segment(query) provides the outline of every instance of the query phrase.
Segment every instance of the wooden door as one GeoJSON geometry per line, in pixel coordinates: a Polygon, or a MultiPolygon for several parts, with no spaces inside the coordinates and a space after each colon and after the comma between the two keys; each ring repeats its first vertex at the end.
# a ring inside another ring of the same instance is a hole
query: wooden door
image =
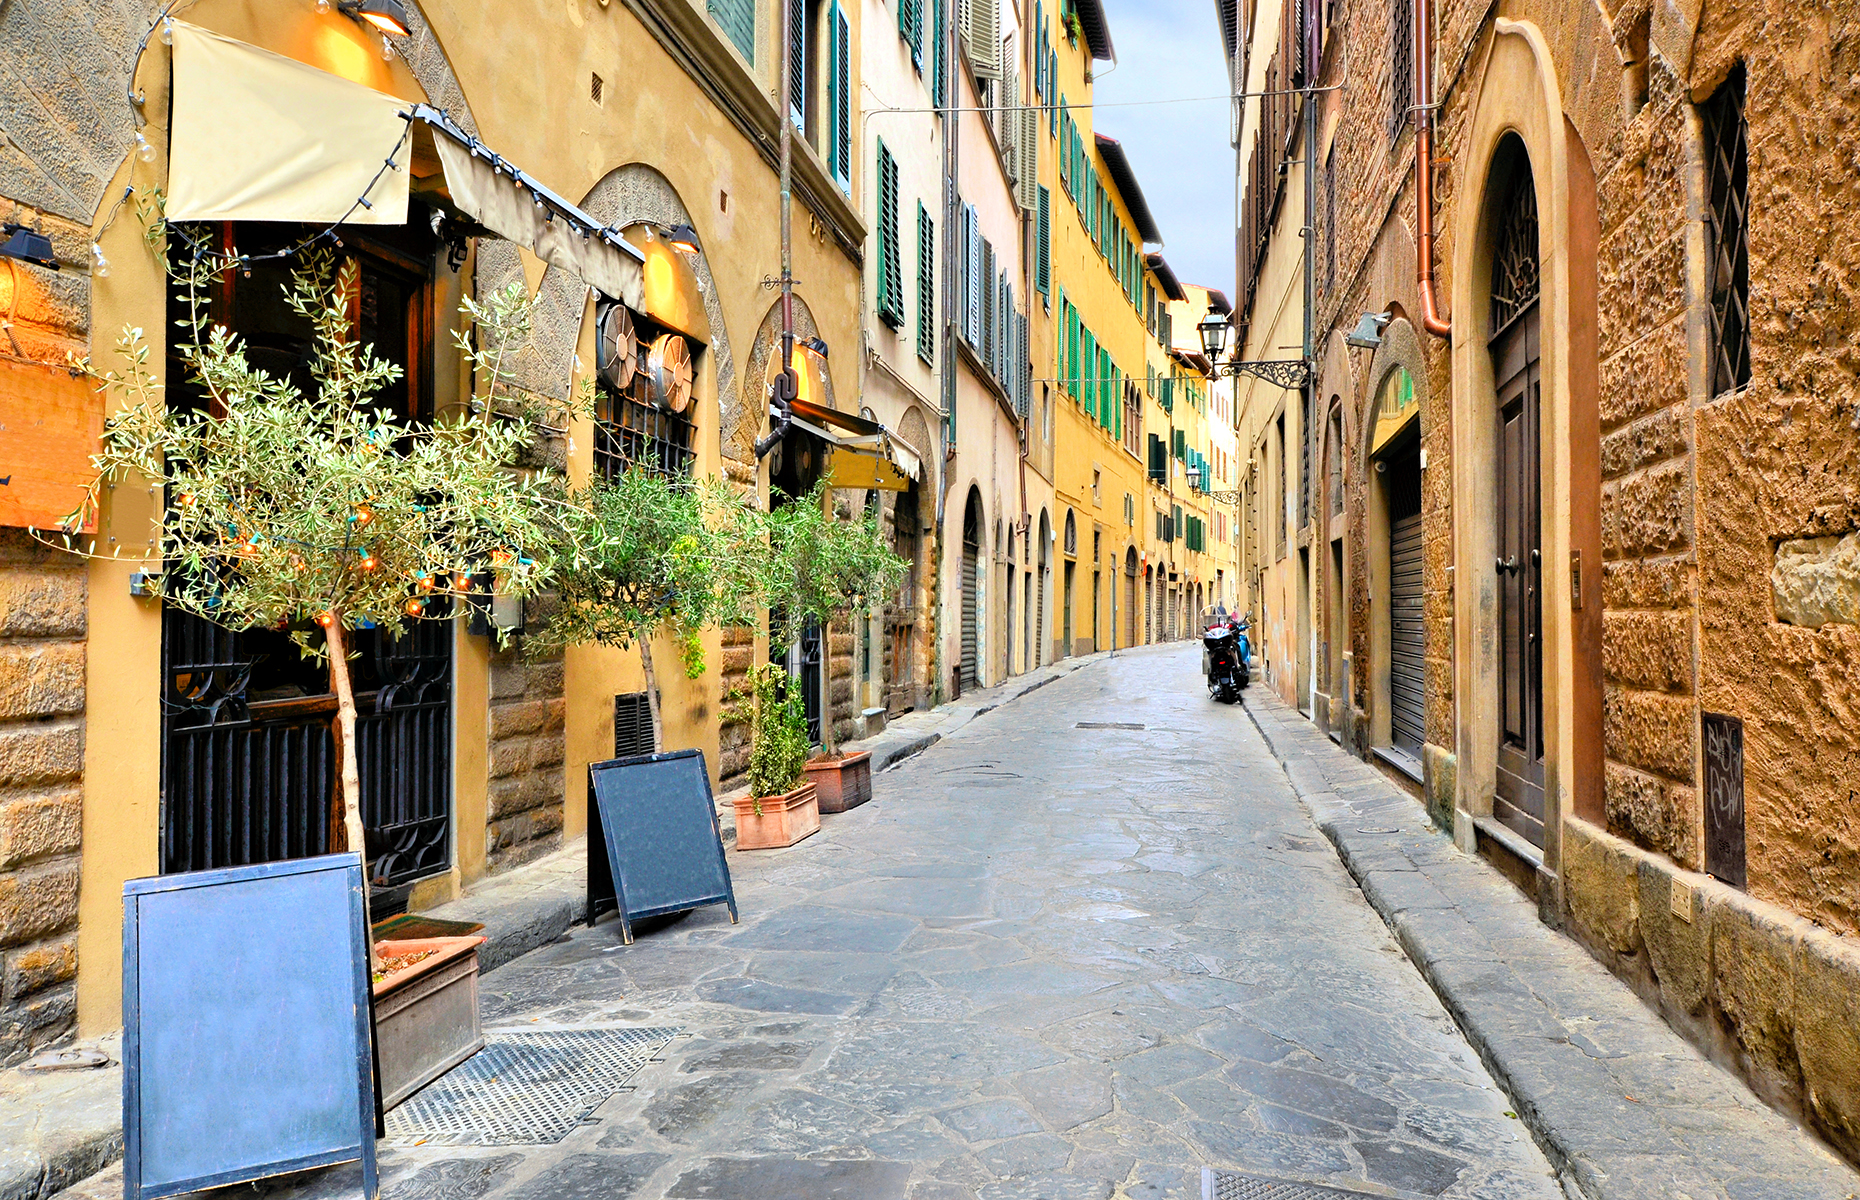
{"type": "Polygon", "coordinates": [[[1499,649],[1498,676],[1499,741],[1494,816],[1540,847],[1544,842],[1544,798],[1541,568],[1539,310],[1534,302],[1510,324],[1492,346],[1497,387],[1497,557],[1499,649]]]}

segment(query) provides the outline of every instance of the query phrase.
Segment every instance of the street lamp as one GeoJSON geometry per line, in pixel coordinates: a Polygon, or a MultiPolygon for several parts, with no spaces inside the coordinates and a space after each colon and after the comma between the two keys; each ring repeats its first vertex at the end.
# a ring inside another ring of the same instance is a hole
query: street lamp
{"type": "Polygon", "coordinates": [[[1189,485],[1192,490],[1200,490],[1201,470],[1198,464],[1190,463],[1185,468],[1189,485]]]}
{"type": "Polygon", "coordinates": [[[1345,336],[1345,342],[1349,347],[1374,350],[1379,348],[1383,342],[1382,332],[1392,320],[1392,310],[1379,313],[1366,313],[1362,314],[1355,328],[1345,336]]]}
{"type": "Polygon", "coordinates": [[[1228,316],[1211,308],[1196,327],[1204,353],[1210,364],[1206,372],[1209,379],[1248,374],[1287,390],[1297,390],[1307,385],[1313,376],[1309,364],[1305,359],[1242,361],[1222,362],[1221,358],[1231,326],[1228,316]]]}

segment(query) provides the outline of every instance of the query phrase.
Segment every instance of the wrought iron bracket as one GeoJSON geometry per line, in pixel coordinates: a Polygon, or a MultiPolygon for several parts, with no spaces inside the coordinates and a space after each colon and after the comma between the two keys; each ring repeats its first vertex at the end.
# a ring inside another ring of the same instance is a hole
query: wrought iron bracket
{"type": "Polygon", "coordinates": [[[1241,503],[1242,493],[1238,490],[1221,491],[1200,493],[1202,497],[1212,503],[1219,504],[1230,504],[1237,505],[1241,503]]]}
{"type": "Polygon", "coordinates": [[[1298,390],[1310,382],[1312,375],[1309,363],[1301,360],[1270,360],[1248,361],[1216,364],[1216,375],[1235,375],[1247,374],[1287,390],[1298,390]]]}

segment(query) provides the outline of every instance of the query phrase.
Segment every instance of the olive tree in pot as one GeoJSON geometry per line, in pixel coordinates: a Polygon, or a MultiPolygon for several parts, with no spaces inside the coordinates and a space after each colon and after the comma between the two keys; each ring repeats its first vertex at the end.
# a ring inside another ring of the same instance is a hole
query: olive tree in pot
{"type": "Polygon", "coordinates": [[[820,818],[815,784],[803,777],[809,750],[803,699],[798,689],[789,687],[786,671],[778,664],[763,664],[752,670],[752,745],[748,773],[749,796],[733,799],[738,849],[778,848],[792,845],[820,829],[820,818]]]}
{"type": "MultiPolygon", "coordinates": [[[[833,513],[827,488],[823,485],[768,514],[769,550],[765,563],[763,587],[770,607],[795,628],[816,621],[830,637],[833,621],[866,616],[886,602],[905,574],[908,565],[885,544],[875,511],[856,518],[833,513]]],[[[871,797],[870,760],[866,752],[840,755],[829,695],[822,707],[822,753],[807,763],[806,771],[818,788],[820,811],[834,814],[862,804],[871,797]]]]}
{"type": "Polygon", "coordinates": [[[528,641],[533,653],[548,653],[573,644],[601,645],[623,650],[638,647],[647,691],[655,748],[663,748],[662,695],[652,642],[663,633],[678,638],[686,676],[696,678],[704,671],[701,631],[719,625],[748,624],[754,619],[758,580],[754,565],[761,553],[762,515],[726,482],[683,478],[634,466],[613,478],[598,480],[575,496],[569,540],[578,552],[552,579],[558,603],[544,628],[528,641]]]}
{"type": "MultiPolygon", "coordinates": [[[[207,301],[220,274],[245,264],[215,252],[204,231],[162,225],[151,230],[151,247],[171,240],[170,268],[182,305],[177,348],[190,388],[163,388],[149,369],[150,349],[139,329],[127,329],[116,343],[123,369],[104,372],[78,363],[123,404],[107,421],[86,500],[59,531],[38,534],[77,553],[98,553],[85,535],[109,491],[136,486],[166,493],[151,540],[151,583],[165,604],[230,629],[286,629],[302,655],[327,664],[336,710],[332,731],[340,766],[330,823],[339,832],[331,849],[356,853],[368,870],[351,659],[357,630],[379,629],[395,640],[416,620],[452,621],[457,599],[482,599],[487,574],[497,591],[522,596],[542,586],[559,556],[575,557],[573,542],[563,537],[568,495],[559,473],[512,468],[552,416],[515,389],[506,365],[529,338],[530,303],[520,286],[463,308],[469,329],[456,335],[457,348],[484,390],[460,411],[432,422],[409,422],[373,400],[401,371],[355,338],[356,263],[320,246],[301,250],[284,301],[313,334],[302,371],[278,378],[252,366],[243,340],[209,319],[207,301]]],[[[390,995],[407,984],[407,1003],[430,998],[458,1027],[436,1044],[431,1013],[413,1022],[427,1028],[411,1058],[450,1057],[441,1070],[481,1045],[476,1002],[476,937],[417,944],[371,941],[386,1095],[404,1094],[403,1068],[416,1074],[435,1064],[398,1059],[390,995]]]]}

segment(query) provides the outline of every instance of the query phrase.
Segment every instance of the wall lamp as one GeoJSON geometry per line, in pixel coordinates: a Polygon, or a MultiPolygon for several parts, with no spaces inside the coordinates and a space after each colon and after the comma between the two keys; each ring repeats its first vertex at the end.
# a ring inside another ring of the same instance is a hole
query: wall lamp
{"type": "Polygon", "coordinates": [[[1372,350],[1377,349],[1383,344],[1382,331],[1392,320],[1392,310],[1379,313],[1366,313],[1361,316],[1355,328],[1345,336],[1346,345],[1351,347],[1372,350]]]}
{"type": "Polygon", "coordinates": [[[403,37],[411,36],[411,28],[406,7],[402,0],[338,0],[337,8],[345,15],[373,26],[383,33],[403,37]]]}
{"type": "Polygon", "coordinates": [[[695,230],[688,222],[671,227],[667,235],[667,239],[673,248],[688,255],[694,255],[701,252],[701,243],[695,230]]]}
{"type": "Polygon", "coordinates": [[[1206,373],[1209,379],[1246,374],[1287,390],[1295,390],[1306,386],[1311,380],[1310,365],[1302,359],[1292,360],[1220,361],[1232,323],[1229,314],[1221,313],[1211,307],[1196,327],[1204,354],[1210,364],[1206,373]]]}
{"type": "Polygon", "coordinates": [[[0,235],[5,238],[0,244],[0,256],[28,262],[55,271],[60,269],[51,240],[44,232],[16,224],[8,224],[0,228],[0,235]]]}

